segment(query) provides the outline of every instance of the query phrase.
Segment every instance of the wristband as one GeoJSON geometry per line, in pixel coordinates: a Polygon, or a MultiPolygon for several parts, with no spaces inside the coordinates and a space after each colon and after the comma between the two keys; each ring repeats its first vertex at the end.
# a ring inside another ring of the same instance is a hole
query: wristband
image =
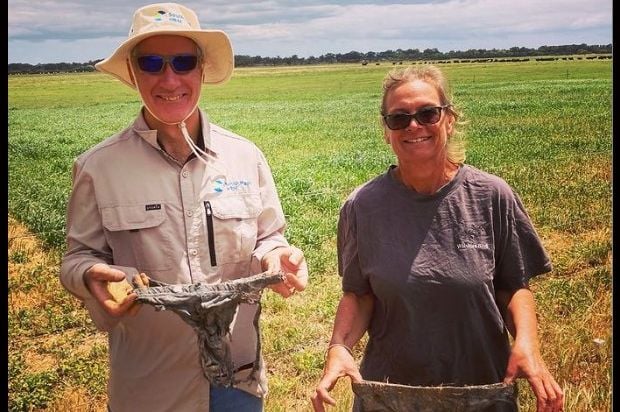
{"type": "Polygon", "coordinates": [[[329,345],[327,349],[326,354],[329,353],[330,349],[337,346],[345,348],[349,354],[353,357],[353,353],[351,348],[344,344],[340,343],[333,343],[329,345]]]}

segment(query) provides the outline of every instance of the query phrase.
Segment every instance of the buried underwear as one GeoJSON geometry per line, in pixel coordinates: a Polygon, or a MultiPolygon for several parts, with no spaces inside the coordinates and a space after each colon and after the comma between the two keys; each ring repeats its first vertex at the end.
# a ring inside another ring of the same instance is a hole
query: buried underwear
{"type": "Polygon", "coordinates": [[[239,382],[234,379],[235,372],[245,367],[236,368],[231,359],[230,344],[226,338],[230,331],[230,327],[240,303],[254,304],[259,305],[253,321],[257,339],[256,358],[252,366],[248,379],[254,379],[254,372],[258,369],[260,357],[260,337],[258,321],[261,309],[260,302],[262,291],[266,286],[281,282],[284,278],[283,272],[265,273],[217,284],[179,284],[171,285],[149,279],[149,287],[137,287],[133,290],[137,295],[137,302],[153,305],[156,310],[169,310],[177,314],[187,323],[193,327],[197,334],[201,364],[205,376],[211,383],[222,386],[230,386],[239,382]]]}

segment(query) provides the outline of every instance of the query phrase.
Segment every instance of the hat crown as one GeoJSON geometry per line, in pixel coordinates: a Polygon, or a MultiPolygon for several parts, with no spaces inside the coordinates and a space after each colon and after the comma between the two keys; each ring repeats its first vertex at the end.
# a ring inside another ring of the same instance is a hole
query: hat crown
{"type": "Polygon", "coordinates": [[[200,30],[200,25],[197,16],[191,9],[176,3],[158,3],[145,6],[139,9],[134,13],[133,20],[129,33],[129,38],[151,32],[174,30],[200,30]]]}
{"type": "Polygon", "coordinates": [[[182,36],[193,40],[202,52],[203,83],[214,84],[220,84],[226,82],[231,76],[234,66],[234,55],[228,36],[220,30],[205,30],[201,29],[196,13],[185,6],[175,3],[156,3],[141,7],[135,11],[128,37],[108,58],[96,63],[95,68],[100,71],[111,74],[134,89],[136,86],[129,70],[128,60],[134,47],[147,38],[158,35],[165,35],[182,36]]]}

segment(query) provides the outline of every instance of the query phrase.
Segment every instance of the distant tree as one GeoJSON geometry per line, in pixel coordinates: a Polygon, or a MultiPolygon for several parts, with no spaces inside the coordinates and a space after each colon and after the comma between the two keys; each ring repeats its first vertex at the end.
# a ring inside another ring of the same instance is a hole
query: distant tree
{"type": "MultiPolygon", "coordinates": [[[[417,60],[449,62],[458,59],[464,61],[478,62],[499,61],[518,61],[529,60],[529,56],[557,56],[593,54],[604,55],[598,58],[611,58],[612,44],[602,45],[588,45],[583,43],[577,44],[550,46],[541,46],[536,49],[521,47],[512,47],[508,49],[471,49],[463,51],[457,51],[451,50],[445,53],[440,52],[437,48],[427,48],[421,52],[417,49],[390,49],[380,52],[371,51],[364,53],[353,51],[341,54],[329,53],[316,57],[301,58],[295,54],[289,57],[269,57],[242,55],[235,55],[235,63],[237,67],[292,65],[319,64],[331,64],[341,62],[358,63],[364,61],[377,64],[381,61],[388,61],[401,65],[403,60],[417,61],[417,60]]],[[[95,71],[95,64],[103,59],[99,59],[81,63],[74,62],[50,63],[33,65],[25,63],[8,63],[8,74],[26,74],[70,72],[90,72],[95,71]]]]}

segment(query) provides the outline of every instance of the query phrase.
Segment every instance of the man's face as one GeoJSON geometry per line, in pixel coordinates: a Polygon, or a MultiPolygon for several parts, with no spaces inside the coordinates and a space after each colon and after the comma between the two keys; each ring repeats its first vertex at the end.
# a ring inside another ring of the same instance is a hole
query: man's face
{"type": "Polygon", "coordinates": [[[191,67],[191,58],[186,55],[196,56],[198,52],[196,44],[191,40],[185,37],[170,35],[161,35],[148,38],[138,44],[133,52],[132,63],[139,92],[144,103],[148,110],[159,120],[168,123],[177,123],[186,119],[195,108],[200,97],[202,82],[202,66],[199,58],[195,67],[188,71],[186,67],[191,67]],[[172,63],[169,59],[159,72],[148,72],[159,65],[157,56],[168,57],[185,55],[178,59],[177,71],[173,70],[172,63]],[[137,61],[141,57],[146,61],[142,69],[137,61]]]}

